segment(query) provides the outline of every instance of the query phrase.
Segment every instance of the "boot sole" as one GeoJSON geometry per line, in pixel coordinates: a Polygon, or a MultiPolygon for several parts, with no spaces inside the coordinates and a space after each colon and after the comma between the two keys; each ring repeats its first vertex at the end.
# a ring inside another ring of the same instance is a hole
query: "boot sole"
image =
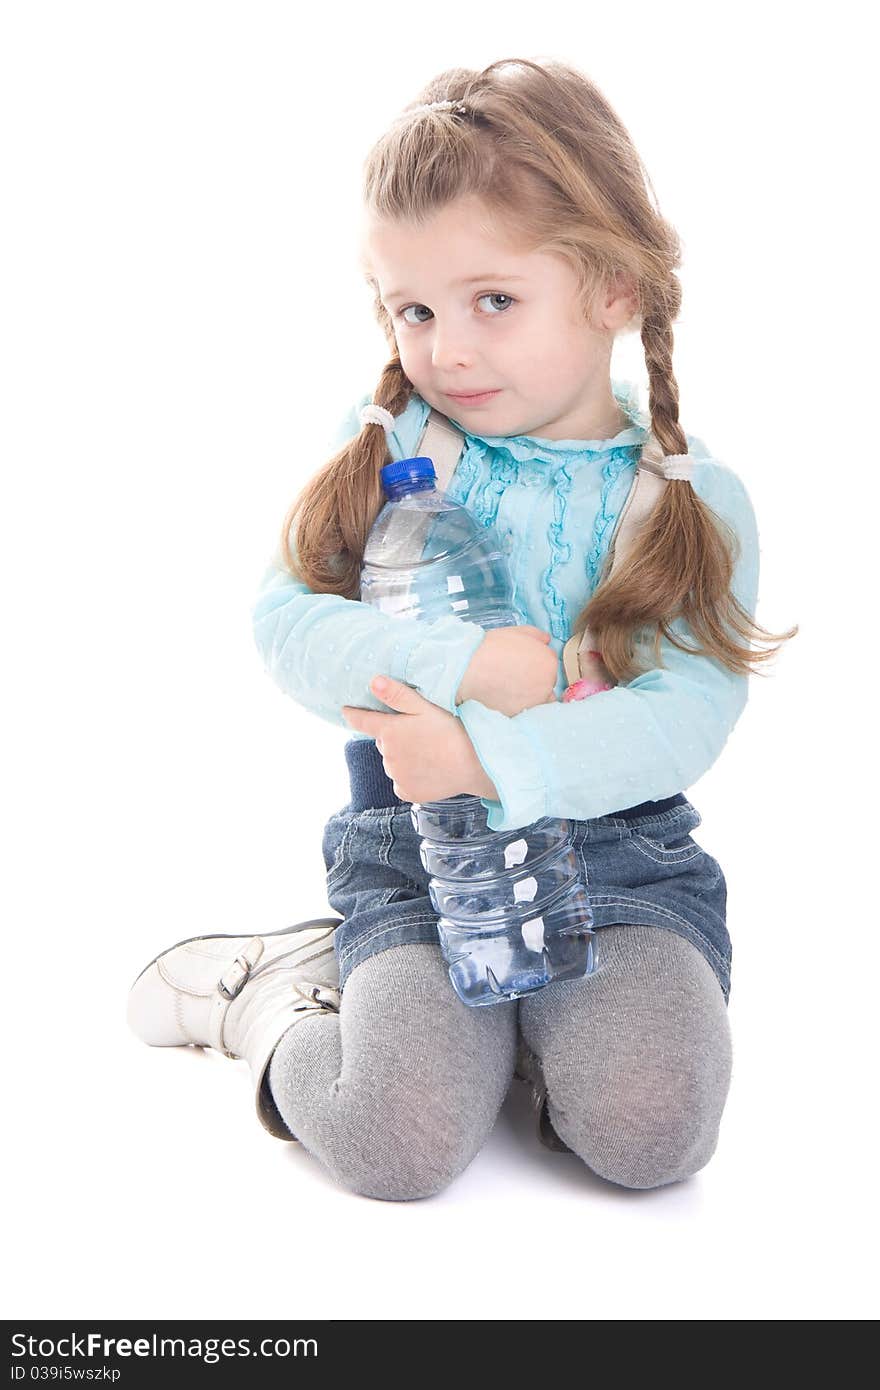
{"type": "MultiPolygon", "coordinates": [[[[202,935],[183,939],[175,943],[158,954],[142,969],[132,983],[131,989],[146,971],[160,959],[181,945],[208,939],[232,939],[246,935],[245,933],[210,933],[202,935]]],[[[342,923],[342,918],[326,918],[310,919],[274,932],[256,932],[251,934],[263,937],[271,937],[293,933],[313,927],[325,925],[335,927],[342,923]]]]}

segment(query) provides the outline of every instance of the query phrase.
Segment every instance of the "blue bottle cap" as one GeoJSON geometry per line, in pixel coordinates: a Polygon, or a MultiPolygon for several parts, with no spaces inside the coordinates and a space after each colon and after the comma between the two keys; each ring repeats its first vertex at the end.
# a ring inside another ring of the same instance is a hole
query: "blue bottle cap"
{"type": "Polygon", "coordinates": [[[416,480],[421,479],[436,479],[436,471],[432,460],[425,456],[418,456],[389,463],[382,467],[380,474],[383,487],[388,487],[408,479],[416,480]]]}

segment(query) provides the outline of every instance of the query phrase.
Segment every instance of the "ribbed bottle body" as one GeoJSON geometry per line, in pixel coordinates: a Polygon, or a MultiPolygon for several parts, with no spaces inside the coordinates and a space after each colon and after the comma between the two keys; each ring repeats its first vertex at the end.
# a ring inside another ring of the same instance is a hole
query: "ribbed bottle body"
{"type": "MultiPolygon", "coordinates": [[[[438,933],[453,987],[466,1005],[479,1006],[526,995],[553,981],[578,978],[593,970],[593,917],[566,819],[545,818],[524,829],[502,833],[488,830],[487,811],[479,797],[463,794],[438,802],[412,804],[412,824],[421,837],[420,857],[429,877],[429,893],[438,918],[438,933]]],[[[430,460],[412,459],[385,466],[383,480],[389,500],[377,518],[366,544],[361,580],[361,600],[394,617],[433,621],[453,614],[488,629],[518,623],[507,553],[494,529],[481,526],[468,511],[435,489],[430,460]]]]}

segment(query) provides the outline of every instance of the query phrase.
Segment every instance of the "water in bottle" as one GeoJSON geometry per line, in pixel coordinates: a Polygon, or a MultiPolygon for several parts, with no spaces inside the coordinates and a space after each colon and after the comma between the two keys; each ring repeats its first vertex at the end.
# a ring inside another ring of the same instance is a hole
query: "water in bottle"
{"type": "MultiPolygon", "coordinates": [[[[593,970],[593,916],[571,840],[568,820],[546,817],[526,828],[497,833],[488,829],[486,809],[478,796],[462,794],[437,802],[412,804],[412,824],[421,837],[420,857],[429,876],[429,894],[438,918],[438,934],[453,986],[464,1003],[477,1007],[532,993],[548,983],[582,977],[593,970]]],[[[419,457],[387,464],[381,474],[387,501],[368,537],[361,577],[361,600],[392,616],[430,621],[453,614],[487,628],[518,624],[507,554],[494,528],[481,525],[466,509],[436,489],[433,461],[419,457]]]]}

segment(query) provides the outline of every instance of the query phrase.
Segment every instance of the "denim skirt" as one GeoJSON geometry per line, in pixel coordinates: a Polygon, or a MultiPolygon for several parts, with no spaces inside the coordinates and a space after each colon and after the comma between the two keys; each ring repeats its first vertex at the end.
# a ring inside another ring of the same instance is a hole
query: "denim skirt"
{"type": "MultiPolygon", "coordinates": [[[[601,927],[620,924],[650,925],[682,935],[700,950],[714,970],[726,1002],[730,993],[731,945],[726,926],[726,882],[718,862],[695,842],[691,834],[702,818],[682,792],[674,796],[587,820],[569,819],[570,833],[594,916],[594,954],[601,960],[601,927]]],[[[329,904],[343,919],[334,937],[342,992],[349,974],[359,962],[389,947],[416,942],[439,942],[436,915],[428,893],[428,877],[419,855],[420,837],[412,825],[411,804],[397,797],[373,739],[352,739],[344,745],[351,791],[350,802],[330,817],[324,829],[322,846],[329,904]]]]}

